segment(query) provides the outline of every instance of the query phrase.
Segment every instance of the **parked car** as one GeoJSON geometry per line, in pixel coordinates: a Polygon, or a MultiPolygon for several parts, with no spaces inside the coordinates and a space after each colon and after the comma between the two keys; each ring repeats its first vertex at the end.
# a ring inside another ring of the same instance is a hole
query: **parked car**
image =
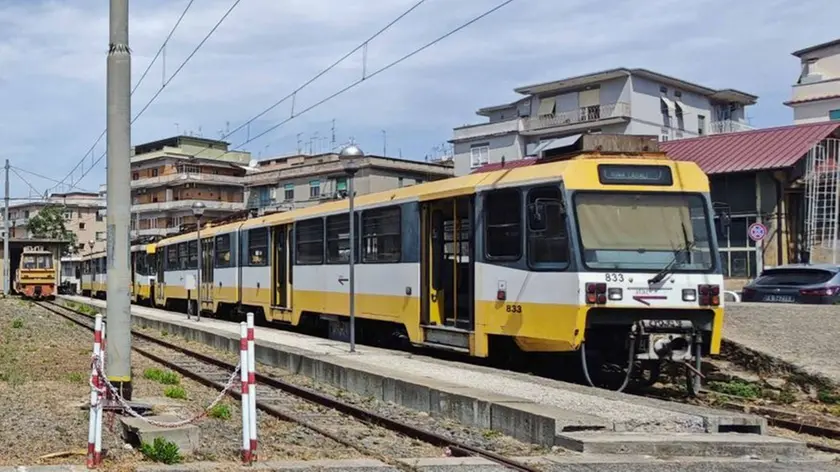
{"type": "Polygon", "coordinates": [[[764,270],[758,277],[743,288],[741,300],[747,302],[792,303],[809,304],[840,304],[840,265],[826,264],[791,264],[764,270]]]}

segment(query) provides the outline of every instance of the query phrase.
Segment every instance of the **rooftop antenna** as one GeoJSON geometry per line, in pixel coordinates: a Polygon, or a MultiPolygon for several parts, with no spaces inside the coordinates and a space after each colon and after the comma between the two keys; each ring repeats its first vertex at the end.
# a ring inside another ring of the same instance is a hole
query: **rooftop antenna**
{"type": "Polygon", "coordinates": [[[180,135],[180,128],[179,123],[175,122],[174,124],[176,128],[176,135],[180,135]]]}
{"type": "Polygon", "coordinates": [[[298,155],[302,154],[302,142],[301,137],[303,133],[297,133],[296,138],[297,136],[297,153],[298,155]]]}
{"type": "Polygon", "coordinates": [[[387,133],[385,129],[381,130],[383,138],[383,152],[382,156],[384,157],[387,156],[387,133]]]}
{"type": "Polygon", "coordinates": [[[332,119],[331,132],[331,150],[334,150],[336,147],[335,123],[335,119],[332,119]]]}

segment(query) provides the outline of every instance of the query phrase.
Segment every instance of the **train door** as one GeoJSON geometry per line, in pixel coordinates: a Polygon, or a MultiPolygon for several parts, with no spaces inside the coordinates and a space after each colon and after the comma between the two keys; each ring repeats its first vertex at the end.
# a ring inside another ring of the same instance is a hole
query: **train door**
{"type": "Polygon", "coordinates": [[[444,346],[452,349],[469,351],[469,334],[474,328],[474,263],[473,256],[474,198],[467,196],[424,203],[421,208],[421,230],[423,243],[421,249],[421,320],[424,327],[427,344],[444,346]]]}
{"type": "Polygon", "coordinates": [[[274,226],[272,238],[274,242],[274,250],[271,258],[273,286],[272,306],[283,309],[291,309],[291,259],[290,255],[291,237],[291,225],[274,226]]]}
{"type": "Polygon", "coordinates": [[[131,278],[130,291],[130,295],[132,302],[136,303],[138,298],[139,290],[137,278],[138,262],[138,256],[140,253],[133,250],[130,254],[130,272],[131,278]]]}
{"type": "Polygon", "coordinates": [[[169,256],[169,247],[163,246],[165,247],[156,247],[156,274],[157,272],[154,294],[154,305],[161,307],[165,306],[165,274],[166,260],[169,256]]]}
{"type": "Polygon", "coordinates": [[[199,262],[201,265],[201,286],[199,291],[203,310],[214,310],[213,302],[214,278],[214,238],[208,238],[200,240],[201,248],[201,259],[199,262]]]}

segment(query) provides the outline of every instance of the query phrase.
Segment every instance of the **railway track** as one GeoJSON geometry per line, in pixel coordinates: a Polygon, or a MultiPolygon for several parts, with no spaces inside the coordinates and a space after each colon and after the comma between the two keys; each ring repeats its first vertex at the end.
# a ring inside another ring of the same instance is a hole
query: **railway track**
{"type": "MultiPolygon", "coordinates": [[[[379,452],[365,442],[377,438],[376,430],[382,428],[396,433],[405,443],[391,449],[410,450],[413,442],[420,441],[441,449],[441,457],[446,452],[455,457],[477,456],[486,459],[513,470],[535,472],[539,469],[498,454],[460,442],[410,424],[392,419],[309,389],[257,373],[257,408],[268,415],[297,424],[369,456],[405,470],[418,470],[390,456],[379,452]]],[[[184,347],[132,330],[133,340],[132,349],[143,356],[204,385],[222,391],[236,366],[228,362],[196,352],[184,347]]],[[[93,327],[92,316],[52,301],[36,302],[40,307],[92,331],[93,327]]],[[[234,388],[227,393],[238,400],[239,394],[234,388]]]]}

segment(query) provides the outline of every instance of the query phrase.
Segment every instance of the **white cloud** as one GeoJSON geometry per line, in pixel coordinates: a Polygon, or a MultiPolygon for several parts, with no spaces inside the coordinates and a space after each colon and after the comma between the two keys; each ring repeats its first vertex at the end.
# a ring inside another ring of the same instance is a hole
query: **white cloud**
{"type": "MultiPolygon", "coordinates": [[[[389,150],[402,149],[403,156],[418,158],[451,136],[451,127],[481,119],[473,114],[477,108],[513,100],[515,86],[617,67],[643,67],[713,87],[730,87],[761,95],[750,113],[756,126],[787,124],[792,113],[782,104],[799,69],[790,51],[829,39],[840,7],[836,0],[694,0],[603,0],[517,0],[503,9],[247,146],[256,154],[276,154],[295,150],[298,132],[306,142],[317,131],[320,137],[330,136],[330,121],[335,118],[339,142],[352,135],[365,147],[381,150],[381,129],[387,129],[389,150]]],[[[244,0],[132,129],[135,143],[165,137],[180,131],[202,129],[204,136],[217,136],[220,129],[233,128],[282,97],[397,16],[417,0],[367,0],[361,3],[333,0],[244,0]]],[[[10,158],[15,165],[60,178],[72,167],[104,128],[108,12],[102,0],[12,0],[0,3],[0,136],[4,142],[2,158],[10,158]]],[[[500,0],[429,0],[367,48],[369,73],[493,6],[500,0]]],[[[131,6],[131,41],[135,82],[188,1],[135,0],[131,6]]],[[[170,75],[231,4],[233,0],[196,0],[166,51],[166,74],[170,75]]],[[[295,97],[298,112],[362,76],[361,51],[295,97]]],[[[133,99],[136,113],[162,84],[162,64],[155,65],[133,99]]],[[[251,136],[289,116],[291,103],[285,103],[249,127],[251,136]]],[[[102,165],[82,185],[92,189],[105,179],[102,165]]],[[[248,130],[229,138],[235,144],[246,140],[248,130]]],[[[15,182],[14,191],[24,192],[23,184],[15,182]]],[[[48,181],[32,180],[45,189],[48,181]]]]}

